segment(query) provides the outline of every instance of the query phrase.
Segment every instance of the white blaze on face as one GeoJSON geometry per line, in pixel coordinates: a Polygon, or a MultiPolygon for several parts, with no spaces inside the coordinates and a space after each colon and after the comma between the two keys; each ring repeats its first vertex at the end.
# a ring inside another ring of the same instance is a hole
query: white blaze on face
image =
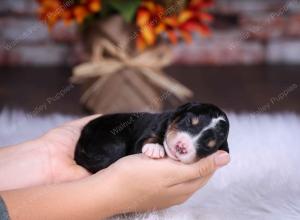
{"type": "Polygon", "coordinates": [[[167,135],[163,144],[166,152],[169,157],[175,160],[178,160],[184,163],[193,163],[197,158],[196,150],[197,146],[197,142],[199,138],[201,138],[203,132],[207,130],[215,127],[220,120],[226,120],[222,117],[217,117],[219,118],[213,118],[209,124],[201,130],[199,134],[195,135],[193,135],[187,132],[181,131],[175,132],[175,131],[167,135]],[[185,150],[185,153],[182,153],[178,152],[178,146],[182,146],[185,150]]]}
{"type": "Polygon", "coordinates": [[[213,118],[210,123],[210,124],[203,128],[199,134],[193,137],[193,142],[195,143],[197,142],[200,137],[201,139],[202,134],[207,130],[213,128],[215,128],[219,121],[223,120],[224,121],[226,120],[221,116],[217,118],[213,118]]]}

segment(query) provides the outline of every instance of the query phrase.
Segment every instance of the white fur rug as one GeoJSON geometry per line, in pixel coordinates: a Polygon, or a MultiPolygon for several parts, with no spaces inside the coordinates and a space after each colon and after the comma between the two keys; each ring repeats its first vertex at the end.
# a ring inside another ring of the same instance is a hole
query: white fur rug
{"type": "MultiPolygon", "coordinates": [[[[216,173],[209,183],[184,204],[162,211],[142,215],[126,216],[130,219],[159,220],[251,220],[255,219],[264,220],[300,220],[300,117],[292,114],[262,115],[241,115],[229,114],[231,125],[229,144],[232,160],[230,164],[216,173]]],[[[4,111],[0,115],[0,146],[12,144],[36,137],[47,130],[65,121],[73,118],[72,116],[54,115],[41,118],[26,118],[25,113],[4,111]]]]}

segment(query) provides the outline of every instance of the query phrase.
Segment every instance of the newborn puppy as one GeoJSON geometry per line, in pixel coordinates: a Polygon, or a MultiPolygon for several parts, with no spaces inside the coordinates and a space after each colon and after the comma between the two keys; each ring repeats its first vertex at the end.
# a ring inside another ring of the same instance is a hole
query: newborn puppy
{"type": "Polygon", "coordinates": [[[80,165],[84,167],[92,173],[96,172],[107,167],[114,162],[124,156],[138,153],[143,153],[152,158],[162,158],[166,155],[171,158],[187,164],[192,163],[219,150],[223,150],[229,152],[227,141],[229,129],[229,122],[225,113],[217,107],[211,104],[191,103],[187,103],[172,111],[160,113],[123,113],[100,116],[87,124],[83,129],[75,150],[75,161],[80,165]]]}

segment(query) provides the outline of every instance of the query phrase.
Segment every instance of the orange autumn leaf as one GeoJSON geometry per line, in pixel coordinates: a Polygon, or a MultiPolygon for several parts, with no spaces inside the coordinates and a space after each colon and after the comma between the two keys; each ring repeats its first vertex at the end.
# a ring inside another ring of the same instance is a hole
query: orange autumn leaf
{"type": "Polygon", "coordinates": [[[163,19],[163,23],[172,27],[176,27],[178,24],[178,19],[177,21],[176,17],[166,17],[163,19]]]}
{"type": "Polygon", "coordinates": [[[180,32],[182,37],[186,43],[191,43],[192,41],[192,37],[191,33],[187,31],[181,30],[180,32]]]}
{"type": "Polygon", "coordinates": [[[193,17],[193,13],[192,12],[188,10],[185,10],[181,12],[178,17],[178,21],[179,23],[183,23],[187,21],[188,20],[193,17]]]}
{"type": "Polygon", "coordinates": [[[150,27],[148,32],[142,32],[138,34],[137,44],[143,45],[143,47],[139,46],[138,48],[144,48],[153,44],[159,36],[165,32],[169,41],[173,44],[177,44],[179,37],[189,44],[192,40],[192,33],[197,32],[203,36],[207,36],[210,34],[210,30],[204,22],[209,22],[214,18],[205,10],[212,5],[213,1],[211,0],[192,0],[188,1],[187,7],[181,11],[177,14],[165,13],[169,11],[160,5],[150,0],[144,0],[138,10],[136,18],[136,22],[139,29],[142,30],[146,27],[150,27]]]}
{"type": "Polygon", "coordinates": [[[146,26],[140,31],[141,35],[146,43],[148,46],[149,44],[149,46],[154,44],[156,37],[155,38],[155,33],[152,27],[149,25],[150,26],[146,26]]]}
{"type": "Polygon", "coordinates": [[[73,20],[72,13],[71,11],[64,11],[63,16],[62,14],[62,19],[66,25],[69,25],[72,21],[73,20]]]}
{"type": "Polygon", "coordinates": [[[137,36],[136,42],[136,46],[139,51],[143,51],[147,46],[142,36],[137,36]]]}
{"type": "Polygon", "coordinates": [[[155,28],[155,30],[154,30],[157,35],[161,33],[166,29],[166,25],[163,23],[159,23],[155,28]]]}
{"type": "Polygon", "coordinates": [[[176,44],[178,42],[177,37],[175,31],[167,31],[167,35],[169,39],[172,44],[176,44]]]}
{"type": "Polygon", "coordinates": [[[91,12],[96,12],[100,11],[102,6],[101,7],[101,2],[97,0],[93,0],[88,4],[90,5],[88,5],[91,12]]]}
{"type": "Polygon", "coordinates": [[[203,25],[199,25],[196,29],[200,34],[207,37],[211,35],[211,31],[210,30],[208,27],[209,26],[203,25]]]}
{"type": "Polygon", "coordinates": [[[211,7],[213,5],[214,1],[212,0],[190,0],[190,2],[189,6],[192,8],[196,8],[198,9],[211,7]]]}
{"type": "Polygon", "coordinates": [[[156,9],[157,6],[154,2],[150,1],[145,1],[144,4],[145,9],[146,7],[150,12],[154,12],[158,9],[156,9]]]}
{"type": "Polygon", "coordinates": [[[75,7],[74,11],[74,15],[76,20],[78,23],[82,23],[84,19],[88,13],[88,12],[85,7],[81,6],[76,6],[78,7],[75,7]]]}
{"type": "Polygon", "coordinates": [[[145,25],[147,25],[147,24],[149,21],[150,20],[150,16],[151,16],[149,12],[145,10],[139,10],[137,14],[137,17],[136,22],[137,26],[141,27],[145,25]]]}
{"type": "Polygon", "coordinates": [[[213,20],[213,16],[208,13],[200,12],[202,13],[198,13],[198,17],[199,19],[204,21],[211,22],[213,20]]]}
{"type": "Polygon", "coordinates": [[[74,21],[81,24],[87,16],[91,15],[100,11],[102,6],[101,4],[101,0],[84,0],[76,2],[75,1],[57,0],[37,0],[40,5],[38,12],[40,19],[46,22],[50,28],[59,21],[63,21],[65,24],[69,24],[74,21]]]}

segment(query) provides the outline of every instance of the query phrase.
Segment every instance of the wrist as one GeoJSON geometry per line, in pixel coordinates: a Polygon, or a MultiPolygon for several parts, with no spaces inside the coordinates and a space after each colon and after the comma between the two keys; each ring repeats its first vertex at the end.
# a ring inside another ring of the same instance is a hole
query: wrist
{"type": "Polygon", "coordinates": [[[124,201],[126,200],[120,190],[125,187],[121,185],[122,182],[119,177],[115,173],[105,169],[87,178],[80,181],[84,183],[84,189],[86,193],[89,188],[89,193],[92,198],[91,200],[98,204],[97,209],[99,218],[102,219],[114,216],[126,212],[128,204],[124,201]]]}
{"type": "Polygon", "coordinates": [[[17,218],[32,219],[72,219],[76,220],[83,219],[105,219],[121,213],[119,210],[119,197],[117,196],[118,192],[115,192],[115,183],[111,179],[112,175],[103,175],[100,173],[78,181],[37,187],[33,187],[22,189],[2,192],[2,196],[5,201],[12,219],[17,218]]]}
{"type": "Polygon", "coordinates": [[[0,182],[0,190],[4,190],[20,188],[39,185],[44,184],[48,184],[50,180],[50,176],[51,172],[49,172],[48,158],[47,149],[42,147],[40,139],[30,141],[17,145],[6,147],[1,150],[0,159],[1,163],[0,182]]]}

